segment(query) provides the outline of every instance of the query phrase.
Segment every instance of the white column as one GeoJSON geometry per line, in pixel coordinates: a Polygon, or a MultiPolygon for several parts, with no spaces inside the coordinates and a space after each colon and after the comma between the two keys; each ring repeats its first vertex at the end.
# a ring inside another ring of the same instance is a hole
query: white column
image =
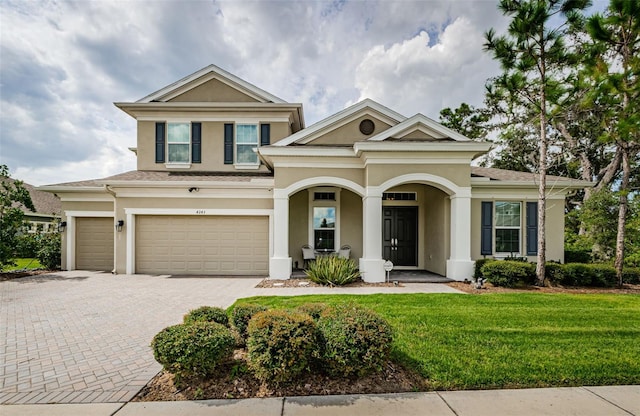
{"type": "Polygon", "coordinates": [[[364,281],[372,283],[385,281],[385,274],[383,266],[384,262],[382,258],[382,195],[377,189],[367,188],[367,194],[363,199],[363,256],[359,262],[359,267],[364,281]]]}
{"type": "Polygon", "coordinates": [[[273,253],[270,259],[269,270],[269,277],[273,279],[290,279],[292,271],[292,260],[289,256],[289,200],[288,196],[284,190],[274,190],[274,203],[273,226],[273,232],[271,236],[273,243],[273,253]]]}
{"type": "Polygon", "coordinates": [[[471,223],[471,193],[470,188],[463,188],[462,191],[450,197],[451,202],[450,213],[450,257],[447,261],[447,267],[446,274],[448,278],[460,281],[471,279],[473,272],[473,262],[470,257],[471,223]]]}

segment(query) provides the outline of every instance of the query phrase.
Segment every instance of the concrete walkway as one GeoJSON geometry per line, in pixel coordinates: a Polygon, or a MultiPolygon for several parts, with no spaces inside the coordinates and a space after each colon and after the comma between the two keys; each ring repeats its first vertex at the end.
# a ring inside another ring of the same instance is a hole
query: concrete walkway
{"type": "Polygon", "coordinates": [[[375,395],[322,396],[234,400],[217,400],[174,402],[154,402],[117,404],[16,405],[0,406],[0,414],[7,416],[26,415],[72,416],[76,415],[99,416],[172,416],[176,415],[203,416],[209,415],[224,416],[238,415],[249,416],[356,416],[360,415],[371,416],[427,415],[432,416],[571,416],[619,416],[640,415],[640,386],[593,387],[505,390],[437,392],[375,395]]]}
{"type": "MultiPolygon", "coordinates": [[[[254,287],[263,279],[257,278],[219,278],[122,275],[81,271],[74,271],[16,279],[0,283],[0,404],[93,403],[125,403],[132,399],[143,386],[160,371],[161,367],[154,359],[149,345],[154,335],[167,326],[180,323],[184,314],[202,305],[228,307],[238,298],[260,295],[409,293],[458,292],[444,284],[406,284],[402,287],[314,288],[304,287],[260,289],[254,287]]],[[[7,410],[1,406],[0,415],[7,410]]]]}

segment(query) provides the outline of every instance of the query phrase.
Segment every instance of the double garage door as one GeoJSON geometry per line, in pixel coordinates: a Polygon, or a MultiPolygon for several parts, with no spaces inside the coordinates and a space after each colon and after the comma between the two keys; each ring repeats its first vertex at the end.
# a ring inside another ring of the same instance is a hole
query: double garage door
{"type": "Polygon", "coordinates": [[[135,226],[136,230],[135,245],[136,273],[151,274],[204,275],[268,275],[269,248],[268,239],[268,217],[222,216],[141,216],[136,217],[135,226]]]}

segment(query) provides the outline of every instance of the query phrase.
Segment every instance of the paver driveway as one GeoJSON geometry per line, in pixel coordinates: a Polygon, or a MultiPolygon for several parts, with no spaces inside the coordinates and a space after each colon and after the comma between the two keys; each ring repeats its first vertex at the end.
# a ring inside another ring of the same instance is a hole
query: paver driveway
{"type": "Polygon", "coordinates": [[[202,305],[229,307],[237,298],[256,295],[330,293],[417,292],[456,292],[447,286],[434,284],[424,285],[409,284],[399,288],[353,288],[349,289],[299,288],[256,289],[259,278],[173,278],[165,276],[121,275],[81,271],[74,271],[12,280],[0,283],[0,404],[39,403],[70,403],[127,402],[162,368],[154,359],[149,344],[154,335],[166,326],[179,323],[186,312],[202,305]]]}

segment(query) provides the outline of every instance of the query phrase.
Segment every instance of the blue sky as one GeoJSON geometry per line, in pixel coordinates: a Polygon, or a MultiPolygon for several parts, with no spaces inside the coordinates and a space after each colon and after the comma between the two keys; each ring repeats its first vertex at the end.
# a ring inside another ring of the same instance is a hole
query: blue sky
{"type": "Polygon", "coordinates": [[[135,156],[126,148],[136,146],[135,121],[113,106],[113,102],[134,101],[212,63],[290,102],[303,103],[307,126],[364,98],[371,98],[407,116],[420,112],[437,120],[440,108],[457,106],[462,102],[481,106],[485,80],[498,73],[498,65],[482,50],[483,32],[494,26],[500,33],[507,24],[493,1],[478,0],[438,1],[170,1],[22,1],[2,0],[0,4],[0,163],[9,165],[13,177],[38,185],[103,177],[135,169],[135,156]]]}

